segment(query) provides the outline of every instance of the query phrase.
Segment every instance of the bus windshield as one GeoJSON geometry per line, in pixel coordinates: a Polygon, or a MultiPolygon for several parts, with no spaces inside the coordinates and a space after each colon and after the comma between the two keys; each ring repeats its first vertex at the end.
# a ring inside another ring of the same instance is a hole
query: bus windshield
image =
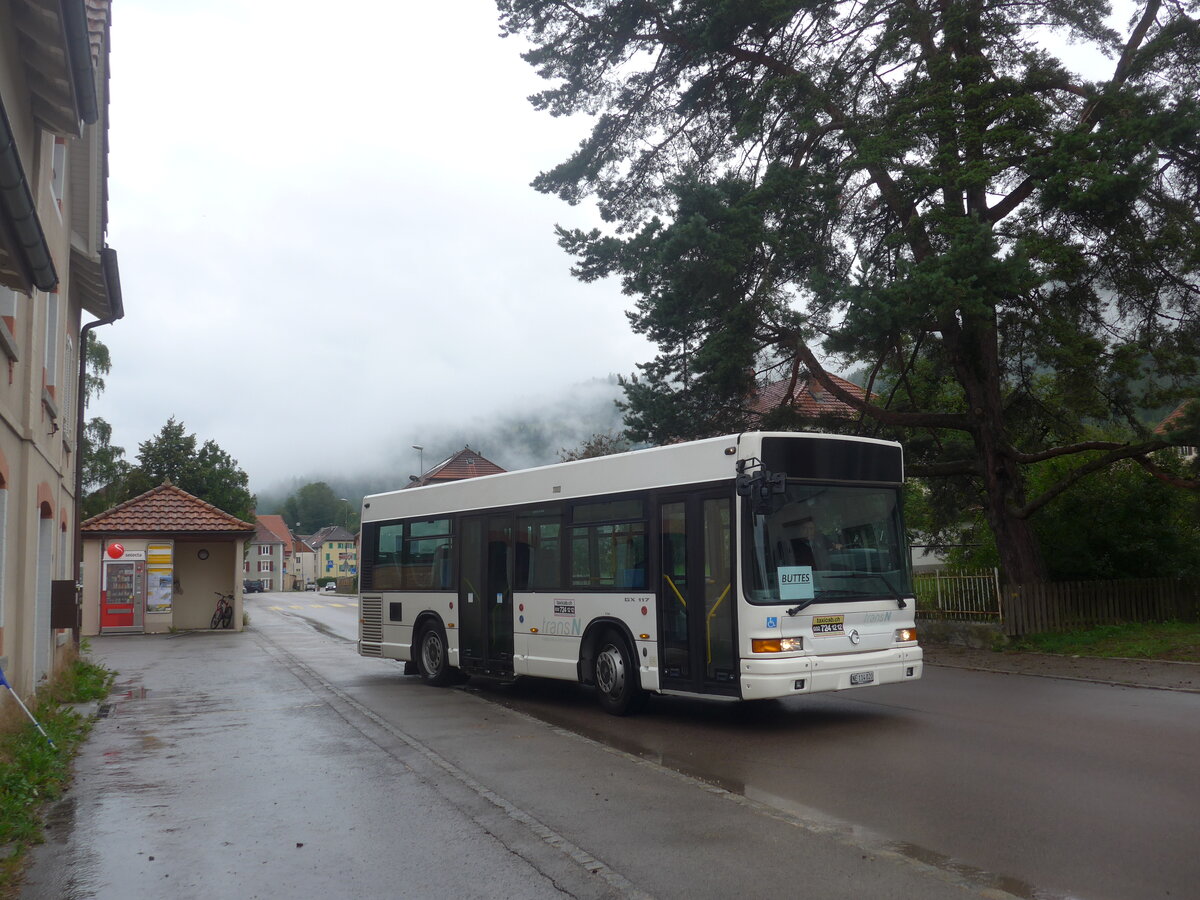
{"type": "Polygon", "coordinates": [[[901,525],[899,489],[890,487],[855,487],[788,482],[785,493],[772,495],[768,511],[755,512],[747,505],[749,528],[747,571],[747,595],[752,603],[814,603],[849,600],[911,597],[909,567],[901,525]]]}

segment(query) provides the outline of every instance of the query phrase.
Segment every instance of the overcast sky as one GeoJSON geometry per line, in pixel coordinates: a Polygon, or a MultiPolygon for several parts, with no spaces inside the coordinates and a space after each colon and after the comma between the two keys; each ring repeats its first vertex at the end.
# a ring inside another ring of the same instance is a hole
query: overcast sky
{"type": "Polygon", "coordinates": [[[335,6],[313,0],[113,0],[108,244],[118,251],[126,318],[97,332],[113,354],[107,390],[87,411],[109,421],[128,458],[173,415],[202,440],[213,439],[249,472],[252,490],[308,473],[370,470],[443,423],[478,420],[612,372],[628,373],[654,351],[629,329],[617,284],[582,285],[569,276],[570,259],[554,243],[553,225],[591,226],[594,213],[536,193],[528,184],[537,173],[564,159],[587,130],[587,121],[558,120],[532,109],[526,98],[543,84],[520,58],[518,41],[500,38],[492,0],[439,3],[355,0],[335,6]]]}

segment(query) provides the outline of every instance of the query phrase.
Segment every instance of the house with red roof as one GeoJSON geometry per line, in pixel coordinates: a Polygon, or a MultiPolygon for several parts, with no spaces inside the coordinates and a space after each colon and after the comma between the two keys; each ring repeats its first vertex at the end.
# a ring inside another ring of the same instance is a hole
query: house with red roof
{"type": "MultiPolygon", "coordinates": [[[[817,420],[824,418],[854,418],[860,414],[851,405],[836,397],[828,391],[812,376],[806,372],[800,371],[794,380],[790,377],[769,383],[757,389],[751,396],[748,403],[749,412],[758,420],[782,406],[789,406],[804,419],[817,420]]],[[[840,387],[857,398],[867,398],[867,390],[847,380],[831,374],[831,379],[840,387]]]]}
{"type": "Polygon", "coordinates": [[[167,482],[81,523],[83,558],[82,632],[86,634],[111,633],[152,633],[180,630],[208,629],[220,594],[233,596],[233,629],[242,630],[242,573],[246,544],[255,536],[256,526],[235,517],[167,482]]]}
{"type": "Polygon", "coordinates": [[[292,561],[295,538],[279,514],[256,516],[256,532],[249,545],[249,551],[243,563],[244,581],[259,582],[263,591],[291,590],[295,588],[292,561]]]}
{"type": "MultiPolygon", "coordinates": [[[[1184,417],[1193,404],[1199,402],[1193,399],[1185,399],[1178,404],[1175,409],[1164,418],[1155,429],[1156,434],[1165,437],[1169,437],[1171,433],[1183,427],[1184,417]]],[[[1187,461],[1196,457],[1198,450],[1197,446],[1181,444],[1169,449],[1180,456],[1183,460],[1187,461]]]]}
{"type": "Polygon", "coordinates": [[[507,471],[484,457],[476,451],[468,446],[429,469],[419,477],[413,476],[406,488],[410,488],[443,483],[494,474],[498,474],[507,471]]]}

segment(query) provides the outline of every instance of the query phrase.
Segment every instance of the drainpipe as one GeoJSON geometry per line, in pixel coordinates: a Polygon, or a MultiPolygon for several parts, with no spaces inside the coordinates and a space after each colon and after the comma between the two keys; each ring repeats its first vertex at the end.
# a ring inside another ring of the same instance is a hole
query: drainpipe
{"type": "Polygon", "coordinates": [[[84,445],[85,394],[87,355],[87,339],[91,330],[100,326],[111,324],[124,317],[116,250],[105,248],[100,251],[101,268],[109,301],[109,316],[82,325],[79,337],[79,365],[77,389],[77,403],[74,518],[76,589],[78,598],[76,624],[72,632],[74,646],[78,648],[81,634],[82,596],[82,581],[83,573],[81,520],[83,493],[82,484],[84,445]]]}

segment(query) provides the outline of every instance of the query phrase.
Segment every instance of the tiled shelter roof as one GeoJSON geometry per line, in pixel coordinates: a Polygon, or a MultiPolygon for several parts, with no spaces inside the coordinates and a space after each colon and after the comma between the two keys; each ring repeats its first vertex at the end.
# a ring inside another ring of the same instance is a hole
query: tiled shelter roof
{"type": "Polygon", "coordinates": [[[487,475],[504,473],[506,470],[487,459],[471,448],[467,447],[422,474],[420,478],[405,487],[414,487],[460,480],[487,475]]]}
{"type": "MultiPolygon", "coordinates": [[[[792,404],[796,411],[808,419],[829,416],[851,417],[857,414],[853,407],[829,393],[811,375],[801,375],[796,382],[792,404]]],[[[749,410],[762,416],[776,408],[785,401],[791,378],[785,378],[761,387],[750,399],[749,410]]],[[[865,398],[867,393],[863,388],[847,380],[830,374],[835,383],[857,397],[865,398]]]]}
{"type": "Polygon", "coordinates": [[[255,525],[241,520],[175,486],[168,482],[84,521],[79,527],[83,533],[124,534],[163,533],[188,534],[248,534],[255,531],[255,525]]]}

